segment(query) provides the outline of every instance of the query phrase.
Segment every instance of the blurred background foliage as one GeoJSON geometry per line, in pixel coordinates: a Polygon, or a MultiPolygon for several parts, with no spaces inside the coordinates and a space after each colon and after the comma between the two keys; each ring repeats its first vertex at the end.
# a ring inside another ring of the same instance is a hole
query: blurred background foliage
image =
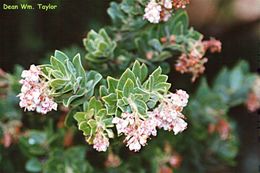
{"type": "MultiPolygon", "coordinates": [[[[97,1],[91,0],[58,1],[54,0],[49,1],[43,0],[32,1],[26,0],[14,0],[14,2],[28,2],[33,3],[48,2],[59,4],[59,8],[54,11],[43,12],[37,11],[32,12],[28,11],[9,11],[1,12],[0,19],[0,66],[6,71],[18,75],[10,76],[9,81],[18,81],[21,68],[14,65],[17,64],[27,68],[31,63],[38,64],[43,63],[55,49],[62,49],[67,54],[72,56],[80,52],[83,58],[85,52],[82,40],[91,29],[98,30],[103,26],[111,23],[106,11],[109,6],[110,0],[97,1]]],[[[178,73],[173,70],[170,74],[170,82],[172,82],[175,88],[182,88],[191,93],[197,89],[199,84],[201,88],[209,94],[218,91],[217,86],[208,88],[206,83],[212,84],[216,76],[216,72],[220,71],[224,65],[232,68],[239,60],[245,59],[249,62],[250,70],[253,73],[259,66],[260,15],[260,0],[191,0],[191,5],[187,8],[190,19],[190,25],[205,35],[206,38],[213,36],[222,41],[223,47],[222,53],[208,56],[209,61],[206,65],[206,71],[204,75],[207,81],[200,79],[195,84],[191,84],[189,77],[178,73]]],[[[48,116],[54,116],[51,120],[43,116],[36,116],[31,113],[27,113],[26,117],[21,117],[21,110],[17,108],[13,108],[17,103],[15,98],[19,88],[14,82],[10,84],[12,92],[7,92],[10,96],[0,107],[0,118],[7,114],[10,119],[22,119],[24,127],[34,129],[23,136],[19,141],[19,149],[11,146],[6,153],[4,146],[0,146],[0,158],[1,164],[0,173],[4,170],[9,170],[9,172],[16,172],[9,162],[3,158],[12,157],[17,166],[16,170],[31,170],[31,172],[38,172],[44,168],[45,172],[92,172],[91,167],[84,161],[85,157],[93,157],[97,154],[91,150],[87,152],[87,156],[83,155],[89,148],[85,146],[72,147],[68,150],[64,151],[71,143],[74,129],[66,129],[62,128],[62,116],[55,114],[48,116]],[[55,148],[55,146],[64,146],[64,148],[55,148]],[[46,162],[46,152],[49,156],[46,162]],[[40,130],[45,127],[44,133],[40,130]],[[58,162],[60,164],[50,164],[58,162]],[[17,155],[22,156],[18,158],[17,155]]],[[[215,168],[215,172],[227,172],[254,173],[260,163],[258,135],[256,127],[257,115],[247,111],[243,106],[231,108],[224,116],[233,119],[237,122],[236,132],[240,140],[240,150],[236,159],[237,163],[234,169],[230,170],[215,168]]],[[[130,164],[125,164],[123,170],[131,167],[131,161],[137,165],[145,163],[139,160],[138,155],[130,155],[133,153],[129,153],[126,159],[130,164]]],[[[150,152],[148,146],[144,153],[144,157],[149,158],[160,152],[156,151],[150,152]]],[[[193,101],[190,106],[190,109],[199,109],[197,104],[204,104],[193,101]]],[[[80,136],[72,142],[75,144],[82,144],[84,139],[80,136]]],[[[192,150],[192,143],[190,151],[184,149],[182,155],[189,154],[196,151],[192,150]]],[[[100,162],[106,162],[106,154],[99,155],[100,162]]],[[[201,133],[200,135],[196,134],[190,134],[202,139],[208,138],[201,133]]],[[[90,164],[95,166],[100,164],[94,159],[90,164]]],[[[12,126],[20,128],[20,124],[14,121],[12,126]]],[[[199,90],[195,96],[198,100],[201,98],[199,90]]],[[[167,149],[164,144],[157,144],[154,142],[148,145],[163,145],[167,149]]],[[[212,98],[218,106],[217,100],[222,98],[212,98]]],[[[210,121],[215,122],[218,120],[210,119],[204,121],[210,121]]],[[[202,128],[201,131],[205,131],[204,127],[195,127],[192,128],[202,128]]],[[[170,64],[174,64],[173,60],[168,60],[170,64]]],[[[61,110],[60,115],[64,114],[65,110],[61,110]]],[[[221,145],[216,142],[214,146],[221,145]]],[[[190,116],[198,116],[191,113],[190,116]]],[[[112,168],[110,172],[116,172],[112,168]]],[[[5,0],[2,3],[11,1],[5,0]]],[[[181,146],[178,150],[182,151],[181,146]]],[[[215,157],[224,157],[220,155],[215,157]]],[[[201,146],[197,146],[202,150],[201,146]]]]}

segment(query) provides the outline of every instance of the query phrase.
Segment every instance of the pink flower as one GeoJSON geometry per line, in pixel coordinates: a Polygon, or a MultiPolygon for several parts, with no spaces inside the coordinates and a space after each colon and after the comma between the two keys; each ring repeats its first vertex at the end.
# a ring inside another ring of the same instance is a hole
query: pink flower
{"type": "Polygon", "coordinates": [[[207,41],[203,41],[202,43],[204,47],[205,51],[209,49],[210,52],[212,53],[219,52],[217,53],[221,52],[222,48],[222,43],[220,41],[213,38],[211,38],[211,39],[207,41]]]}
{"type": "Polygon", "coordinates": [[[181,90],[177,90],[175,94],[166,95],[164,99],[161,104],[157,108],[152,111],[148,111],[148,117],[145,119],[140,119],[138,113],[135,112],[131,113],[125,112],[121,114],[121,118],[115,117],[112,122],[116,125],[116,128],[119,135],[123,134],[126,136],[124,141],[126,142],[126,146],[128,146],[130,150],[135,151],[135,152],[140,150],[143,145],[144,147],[147,143],[147,140],[152,136],[157,136],[157,127],[166,130],[172,131],[177,134],[185,130],[188,124],[183,120],[184,116],[181,112],[182,110],[187,104],[189,96],[185,91],[181,90]]]}
{"type": "Polygon", "coordinates": [[[179,168],[180,167],[182,162],[182,157],[178,154],[176,153],[172,155],[169,159],[169,163],[171,166],[171,167],[175,168],[179,168]]]}
{"type": "Polygon", "coordinates": [[[245,103],[247,107],[247,108],[250,112],[254,112],[260,108],[260,102],[257,97],[256,94],[255,94],[252,92],[250,92],[247,97],[246,103],[245,103]]]}
{"type": "Polygon", "coordinates": [[[161,20],[165,22],[169,20],[172,15],[171,13],[173,12],[171,10],[167,11],[169,10],[164,10],[163,12],[163,16],[161,13],[161,20]]]}
{"type": "Polygon", "coordinates": [[[157,132],[156,127],[156,121],[153,120],[153,117],[149,117],[145,120],[140,119],[140,118],[133,113],[129,113],[125,112],[126,113],[122,113],[121,118],[115,117],[112,122],[117,125],[116,126],[119,135],[120,134],[122,133],[126,136],[125,138],[126,146],[128,146],[130,150],[135,151],[135,152],[140,150],[141,146],[145,146],[147,142],[147,140],[151,135],[156,136],[157,132]]]}
{"type": "MultiPolygon", "coordinates": [[[[205,69],[205,68],[204,64],[209,60],[206,58],[189,55],[187,55],[183,53],[179,58],[176,63],[175,66],[176,71],[179,71],[181,73],[191,73],[192,75],[192,82],[194,82],[200,75],[204,73],[205,69]]],[[[194,55],[195,55],[195,52],[191,53],[194,55]]]]}
{"type": "Polygon", "coordinates": [[[143,18],[148,20],[149,22],[154,23],[159,23],[160,19],[160,13],[162,9],[161,5],[158,4],[155,0],[151,0],[148,4],[145,9],[145,13],[143,17],[143,18]]]}
{"type": "Polygon", "coordinates": [[[177,90],[175,94],[171,93],[169,96],[168,94],[168,98],[172,104],[176,105],[178,107],[185,107],[187,105],[189,96],[185,91],[181,90],[177,90]]]}
{"type": "Polygon", "coordinates": [[[103,151],[105,152],[109,146],[109,140],[102,132],[98,131],[93,141],[93,148],[100,152],[103,151]]]}
{"type": "Polygon", "coordinates": [[[187,47],[190,50],[186,53],[182,53],[180,57],[179,57],[175,66],[176,71],[178,71],[182,73],[188,73],[192,74],[192,81],[193,83],[196,79],[198,77],[202,74],[203,74],[205,70],[205,66],[203,65],[209,60],[204,56],[206,53],[208,49],[211,53],[220,52],[221,52],[222,46],[221,48],[222,45],[220,41],[213,38],[210,38],[212,39],[206,41],[198,40],[194,42],[194,43],[187,47]]]}
{"type": "Polygon", "coordinates": [[[230,127],[229,123],[224,119],[219,119],[217,123],[218,124],[209,124],[208,129],[208,131],[210,134],[214,132],[218,132],[218,135],[219,133],[221,139],[223,140],[227,140],[229,138],[231,130],[230,127]]]}
{"type": "Polygon", "coordinates": [[[36,66],[35,65],[31,65],[29,70],[24,70],[21,75],[22,78],[26,78],[28,82],[29,81],[38,82],[39,80],[39,76],[41,73],[40,69],[36,66]]]}
{"type": "Polygon", "coordinates": [[[31,65],[29,70],[24,70],[21,75],[23,79],[19,81],[22,85],[21,89],[21,93],[17,96],[21,99],[19,104],[21,108],[25,108],[25,110],[31,111],[35,111],[35,110],[39,113],[45,114],[53,109],[53,110],[57,110],[57,103],[54,102],[52,97],[50,95],[50,90],[47,84],[40,76],[42,73],[39,67],[35,66],[36,65],[31,65]]]}
{"type": "Polygon", "coordinates": [[[163,4],[166,9],[172,9],[173,5],[172,7],[172,0],[164,0],[164,4],[163,4]]]}
{"type": "Polygon", "coordinates": [[[187,6],[190,2],[190,0],[173,0],[173,6],[178,9],[179,8],[186,8],[186,4],[187,6]]]}
{"type": "Polygon", "coordinates": [[[154,110],[154,113],[157,120],[157,125],[159,128],[163,128],[164,130],[173,131],[175,135],[183,131],[187,128],[187,123],[183,120],[184,116],[181,112],[182,110],[187,104],[189,96],[188,95],[185,91],[181,90],[176,90],[178,91],[174,94],[167,95],[164,100],[159,106],[159,107],[154,110]]]}

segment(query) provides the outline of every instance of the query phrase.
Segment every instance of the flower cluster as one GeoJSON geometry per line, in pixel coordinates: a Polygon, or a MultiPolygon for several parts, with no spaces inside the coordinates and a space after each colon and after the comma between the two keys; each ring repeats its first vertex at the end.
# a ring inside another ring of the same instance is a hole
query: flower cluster
{"type": "Polygon", "coordinates": [[[203,41],[202,44],[203,44],[204,50],[205,51],[209,50],[211,53],[217,53],[221,52],[222,47],[222,43],[220,41],[213,38],[212,38],[209,40],[203,41]]]}
{"type": "Polygon", "coordinates": [[[260,109],[260,77],[257,77],[252,88],[250,94],[249,92],[248,97],[246,101],[246,105],[249,111],[252,112],[256,111],[256,110],[260,109]]]}
{"type": "Polygon", "coordinates": [[[155,0],[151,0],[148,4],[145,9],[144,19],[147,19],[149,22],[154,23],[159,23],[160,19],[160,14],[162,10],[161,5],[158,4],[155,0]]]}
{"type": "Polygon", "coordinates": [[[22,125],[21,121],[17,120],[12,120],[6,123],[3,123],[3,125],[0,121],[0,127],[2,128],[3,132],[3,137],[0,141],[4,146],[5,147],[7,148],[11,146],[11,144],[17,142],[19,137],[20,137],[21,133],[20,128],[21,130],[22,125]]]}
{"type": "Polygon", "coordinates": [[[167,141],[166,142],[164,148],[163,156],[162,157],[158,157],[158,161],[159,161],[160,168],[159,168],[161,172],[165,172],[166,171],[167,173],[170,172],[174,172],[171,170],[176,169],[178,169],[181,165],[183,160],[182,156],[173,149],[171,144],[167,141]]]}
{"type": "Polygon", "coordinates": [[[186,4],[187,6],[190,2],[190,0],[172,0],[173,6],[176,8],[186,8],[186,4]]]}
{"type": "Polygon", "coordinates": [[[21,92],[18,96],[20,98],[20,102],[19,104],[21,108],[25,108],[25,110],[31,111],[35,111],[35,110],[39,113],[45,114],[53,109],[53,110],[57,110],[57,103],[54,102],[53,97],[50,96],[50,90],[46,81],[41,78],[42,72],[39,67],[35,66],[36,65],[31,65],[29,70],[24,70],[22,73],[21,77],[25,79],[19,80],[22,85],[21,92]]]}
{"type": "Polygon", "coordinates": [[[179,168],[180,167],[182,163],[182,159],[181,155],[180,155],[176,153],[174,154],[172,154],[169,159],[169,163],[171,166],[171,167],[175,168],[179,168]]]}
{"type": "Polygon", "coordinates": [[[116,117],[113,119],[113,123],[117,125],[116,126],[118,134],[122,133],[126,136],[125,141],[130,150],[137,151],[141,150],[141,146],[145,146],[150,135],[156,136],[157,135],[156,126],[156,122],[155,120],[154,122],[152,117],[150,117],[145,120],[141,120],[136,113],[132,113],[124,112],[126,113],[122,113],[121,118],[116,117]]]}
{"type": "Polygon", "coordinates": [[[230,131],[231,129],[229,124],[226,120],[222,119],[221,119],[219,120],[218,120],[217,124],[209,124],[208,129],[208,131],[210,134],[216,132],[219,134],[221,139],[223,140],[227,140],[229,137],[231,132],[230,131]]]}
{"type": "Polygon", "coordinates": [[[204,64],[209,60],[206,58],[198,58],[193,56],[189,56],[184,53],[178,58],[176,65],[175,63],[175,69],[181,73],[191,73],[192,75],[192,81],[194,82],[199,75],[204,73],[205,69],[204,64]]]}
{"type": "Polygon", "coordinates": [[[155,114],[155,117],[157,121],[157,125],[159,128],[163,128],[164,130],[173,131],[175,135],[185,130],[187,126],[187,123],[183,120],[184,116],[181,112],[186,105],[187,105],[189,96],[188,95],[185,91],[181,90],[177,90],[177,92],[173,94],[173,93],[170,94],[165,97],[163,101],[159,106],[159,107],[154,110],[155,114]]]}
{"type": "Polygon", "coordinates": [[[192,81],[194,82],[198,76],[204,73],[205,69],[204,65],[207,61],[208,59],[202,56],[206,55],[205,54],[208,49],[211,53],[220,52],[221,52],[221,42],[218,40],[211,38],[213,39],[211,39],[207,41],[197,41],[193,46],[189,52],[190,53],[182,53],[180,57],[179,57],[175,66],[176,71],[178,71],[182,73],[191,73],[193,77],[192,76],[192,81]]]}
{"type": "Polygon", "coordinates": [[[187,123],[183,120],[184,116],[181,112],[183,108],[187,105],[189,95],[185,91],[181,90],[177,90],[176,94],[170,94],[164,97],[161,103],[157,108],[152,111],[148,111],[148,118],[144,119],[144,120],[140,118],[136,112],[130,113],[126,112],[122,113],[121,118],[117,117],[113,118],[113,122],[116,126],[118,134],[122,134],[122,133],[126,136],[125,141],[130,150],[135,151],[135,152],[140,150],[142,146],[145,146],[149,137],[157,135],[157,128],[162,128],[165,130],[172,131],[176,134],[186,129],[187,123]]]}
{"type": "Polygon", "coordinates": [[[161,21],[168,21],[171,16],[172,12],[174,8],[176,9],[181,8],[185,8],[188,3],[189,5],[190,1],[188,0],[160,0],[158,1],[154,0],[150,0],[145,9],[144,19],[146,19],[151,23],[158,23],[161,21]]]}
{"type": "Polygon", "coordinates": [[[109,145],[109,139],[105,136],[103,132],[98,130],[98,132],[97,132],[93,141],[93,148],[100,152],[101,151],[106,151],[109,145]]]}

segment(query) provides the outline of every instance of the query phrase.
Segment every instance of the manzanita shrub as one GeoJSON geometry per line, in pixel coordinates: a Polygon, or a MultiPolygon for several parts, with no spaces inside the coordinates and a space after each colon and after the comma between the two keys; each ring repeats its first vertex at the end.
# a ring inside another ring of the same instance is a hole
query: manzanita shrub
{"type": "Polygon", "coordinates": [[[112,20],[112,24],[97,31],[91,30],[83,40],[85,55],[72,51],[60,51],[56,50],[47,63],[39,65],[31,65],[27,71],[17,66],[15,74],[10,74],[0,71],[0,134],[1,140],[0,151],[0,160],[1,172],[42,172],[46,173],[121,172],[151,172],[158,173],[175,172],[179,173],[196,172],[201,173],[215,171],[220,172],[236,164],[235,160],[238,150],[239,142],[236,132],[236,124],[228,115],[230,108],[246,103],[249,109],[253,111],[260,107],[258,92],[252,87],[254,80],[259,83],[259,79],[250,72],[247,62],[241,61],[232,69],[224,68],[217,76],[213,83],[209,85],[206,79],[202,78],[194,95],[181,89],[177,89],[168,82],[168,76],[171,65],[167,59],[176,58],[175,70],[181,73],[189,73],[193,82],[206,71],[204,65],[208,60],[204,55],[208,52],[215,53],[221,51],[221,42],[213,38],[209,40],[203,40],[203,35],[189,26],[188,17],[184,9],[190,2],[189,0],[123,0],[119,3],[112,1],[107,11],[112,20]],[[26,112],[22,112],[19,107],[23,108],[26,112]]]}

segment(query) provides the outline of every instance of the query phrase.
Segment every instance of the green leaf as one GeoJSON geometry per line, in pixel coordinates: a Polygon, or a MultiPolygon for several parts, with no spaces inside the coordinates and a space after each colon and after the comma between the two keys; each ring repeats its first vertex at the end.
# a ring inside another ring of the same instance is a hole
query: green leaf
{"type": "Polygon", "coordinates": [[[189,23],[189,21],[188,16],[186,11],[182,10],[178,10],[168,23],[164,24],[167,26],[168,25],[170,29],[170,31],[169,29],[171,35],[179,35],[183,34],[187,31],[189,23]]]}
{"type": "Polygon", "coordinates": [[[99,95],[102,97],[106,95],[108,95],[108,91],[106,86],[105,85],[101,85],[99,88],[99,95]]]}
{"type": "Polygon", "coordinates": [[[209,87],[207,82],[205,78],[202,78],[198,89],[196,93],[196,98],[203,98],[212,92],[209,87]]]}
{"type": "Polygon", "coordinates": [[[66,75],[67,73],[67,71],[65,65],[63,60],[63,62],[58,60],[56,57],[51,56],[50,61],[50,62],[54,69],[55,69],[59,71],[63,74],[66,75]]]}
{"type": "Polygon", "coordinates": [[[25,167],[28,172],[41,172],[42,170],[42,166],[38,159],[34,158],[31,158],[31,159],[27,161],[25,167]]]}
{"type": "Polygon", "coordinates": [[[67,107],[75,100],[78,98],[83,97],[86,92],[86,90],[84,89],[80,89],[75,95],[69,94],[72,95],[68,97],[63,99],[63,101],[62,101],[64,106],[67,107]]]}
{"type": "Polygon", "coordinates": [[[49,70],[49,74],[50,74],[55,78],[61,78],[65,77],[64,74],[63,75],[60,71],[56,70],[49,69],[48,72],[49,70]]]}
{"type": "Polygon", "coordinates": [[[243,79],[243,75],[240,69],[238,68],[234,68],[236,69],[232,70],[232,73],[231,71],[229,82],[230,80],[230,87],[233,92],[237,91],[242,85],[243,79]]]}
{"type": "Polygon", "coordinates": [[[153,49],[159,52],[161,52],[163,48],[159,40],[157,39],[153,39],[149,41],[148,44],[153,47],[153,49]]]}
{"type": "Polygon", "coordinates": [[[110,6],[107,11],[108,14],[112,20],[112,21],[115,25],[119,25],[123,22],[121,21],[124,20],[126,16],[125,15],[122,11],[119,5],[115,2],[111,2],[110,5],[110,6]]]}
{"type": "MultiPolygon", "coordinates": [[[[91,129],[96,129],[97,125],[97,122],[94,120],[92,119],[88,121],[88,123],[91,128],[91,129]]],[[[94,131],[95,131],[96,130],[94,130],[94,131]]]]}
{"type": "Polygon", "coordinates": [[[79,123],[78,127],[82,132],[83,130],[83,134],[86,136],[91,134],[91,129],[92,129],[89,124],[85,121],[83,121],[79,123]]]}
{"type": "Polygon", "coordinates": [[[221,86],[219,87],[224,86],[228,86],[229,82],[229,79],[228,70],[225,66],[225,68],[223,68],[217,76],[214,82],[214,86],[215,88],[221,86]]]}
{"type": "Polygon", "coordinates": [[[118,84],[118,80],[113,78],[109,76],[107,78],[108,88],[108,92],[111,93],[115,92],[116,89],[118,84]]]}
{"type": "Polygon", "coordinates": [[[115,112],[117,108],[116,106],[117,102],[117,97],[115,93],[110,93],[109,95],[102,97],[102,99],[105,103],[105,108],[106,106],[108,115],[112,115],[116,113],[115,112]]]}
{"type": "Polygon", "coordinates": [[[153,91],[165,93],[168,91],[171,86],[171,84],[169,83],[167,83],[168,76],[166,75],[161,74],[162,72],[162,70],[159,66],[149,77],[147,81],[146,80],[144,84],[143,85],[144,87],[151,92],[153,91]]]}
{"type": "Polygon", "coordinates": [[[94,109],[95,114],[97,114],[99,110],[103,108],[103,104],[98,100],[94,97],[92,97],[89,102],[88,109],[89,110],[94,109]]]}
{"type": "Polygon", "coordinates": [[[134,83],[131,79],[127,79],[127,80],[123,88],[123,96],[128,97],[129,97],[130,94],[133,93],[134,89],[134,83]]]}
{"type": "Polygon", "coordinates": [[[80,57],[80,54],[77,54],[73,59],[73,63],[76,69],[78,75],[82,77],[84,82],[85,80],[86,82],[86,76],[85,71],[82,65],[80,57]]]}
{"type": "Polygon", "coordinates": [[[63,86],[64,88],[64,86],[68,81],[61,79],[53,79],[55,80],[51,80],[50,85],[52,87],[56,90],[58,90],[62,88],[63,86]]]}
{"type": "Polygon", "coordinates": [[[137,107],[138,113],[144,117],[147,117],[147,108],[148,110],[146,103],[141,100],[134,100],[135,103],[137,107]]]}
{"type": "Polygon", "coordinates": [[[119,80],[117,87],[118,90],[123,90],[123,88],[128,78],[129,79],[133,81],[136,81],[136,78],[133,72],[129,69],[127,69],[122,75],[119,80]]]}
{"type": "Polygon", "coordinates": [[[76,112],[76,111],[72,109],[72,110],[69,111],[66,116],[64,121],[64,125],[67,127],[70,127],[74,125],[74,118],[73,117],[76,112]]]}
{"type": "Polygon", "coordinates": [[[137,61],[135,61],[134,66],[133,64],[132,70],[136,77],[139,78],[139,79],[142,83],[146,78],[148,74],[148,69],[146,65],[145,64],[139,65],[141,64],[137,61]]]}
{"type": "Polygon", "coordinates": [[[85,57],[90,61],[93,63],[102,63],[108,61],[109,59],[113,57],[114,50],[116,47],[116,42],[110,39],[110,38],[106,32],[106,30],[102,28],[98,33],[92,30],[88,33],[87,38],[86,37],[83,41],[85,48],[88,52],[85,57]]]}
{"type": "Polygon", "coordinates": [[[78,123],[86,120],[85,118],[85,114],[87,113],[83,112],[76,112],[73,117],[74,117],[74,118],[78,123]]]}
{"type": "Polygon", "coordinates": [[[55,56],[60,62],[64,62],[64,61],[69,59],[67,56],[67,55],[62,52],[58,50],[56,50],[54,54],[54,58],[55,56]]]}
{"type": "Polygon", "coordinates": [[[100,119],[104,118],[107,114],[107,110],[104,108],[100,109],[97,113],[96,115],[95,113],[95,119],[101,118],[100,119]]]}

